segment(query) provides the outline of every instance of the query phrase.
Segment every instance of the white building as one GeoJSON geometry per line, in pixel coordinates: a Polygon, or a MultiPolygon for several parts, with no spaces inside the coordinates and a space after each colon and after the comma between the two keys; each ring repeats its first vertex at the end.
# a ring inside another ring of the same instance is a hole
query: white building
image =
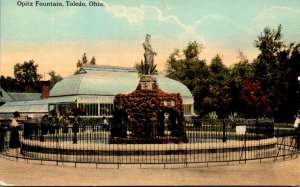
{"type": "MultiPolygon", "coordinates": [[[[77,106],[85,110],[87,114],[86,116],[93,117],[98,117],[103,116],[112,117],[114,95],[121,93],[129,93],[135,90],[139,82],[139,78],[136,70],[131,68],[124,68],[109,66],[94,66],[83,66],[78,74],[72,75],[57,83],[50,91],[49,98],[36,100],[12,102],[8,102],[1,106],[0,107],[0,115],[5,116],[11,114],[15,111],[19,111],[23,115],[28,115],[32,117],[39,117],[47,113],[52,110],[55,110],[61,114],[73,107],[77,106]]],[[[168,78],[162,74],[157,74],[157,81],[160,89],[170,93],[180,93],[183,99],[184,111],[185,116],[193,115],[194,111],[193,106],[194,101],[191,93],[186,86],[179,82],[168,78]]]]}

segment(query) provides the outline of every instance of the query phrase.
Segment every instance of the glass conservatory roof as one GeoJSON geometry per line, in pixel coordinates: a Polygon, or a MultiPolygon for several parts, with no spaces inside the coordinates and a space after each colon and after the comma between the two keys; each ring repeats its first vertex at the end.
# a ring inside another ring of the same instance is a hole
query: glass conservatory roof
{"type": "MultiPolygon", "coordinates": [[[[139,82],[139,78],[137,73],[135,69],[129,68],[125,68],[109,66],[84,66],[79,72],[79,73],[68,77],[59,82],[51,89],[50,93],[50,97],[66,96],[73,95],[98,95],[113,96],[120,93],[129,93],[135,90],[139,82]]],[[[191,93],[187,87],[181,83],[172,79],[168,78],[162,74],[156,75],[158,84],[160,89],[167,92],[172,93],[180,93],[183,98],[183,102],[186,104],[193,104],[193,98],[191,93]]]]}
{"type": "Polygon", "coordinates": [[[47,113],[48,111],[48,104],[51,103],[71,103],[76,101],[77,97],[75,96],[69,96],[65,97],[57,97],[45,99],[36,100],[24,101],[12,102],[8,102],[1,106],[0,109],[0,113],[11,113],[15,111],[19,111],[21,113],[47,113]]]}

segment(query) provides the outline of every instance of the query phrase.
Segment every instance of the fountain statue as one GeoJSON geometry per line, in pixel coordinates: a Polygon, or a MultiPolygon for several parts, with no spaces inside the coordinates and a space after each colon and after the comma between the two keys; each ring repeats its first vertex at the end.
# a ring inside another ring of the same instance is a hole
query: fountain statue
{"type": "Polygon", "coordinates": [[[145,38],[145,43],[144,41],[143,46],[145,51],[144,56],[145,67],[144,74],[149,75],[151,74],[151,70],[153,69],[154,59],[154,55],[157,55],[157,53],[153,51],[153,50],[150,43],[151,35],[147,34],[145,38]]]}
{"type": "Polygon", "coordinates": [[[187,140],[184,123],[183,106],[182,96],[178,93],[167,93],[160,89],[155,76],[151,74],[156,66],[153,66],[153,57],[157,54],[153,50],[150,44],[150,37],[147,33],[145,41],[143,44],[145,51],[144,55],[145,59],[145,63],[143,68],[143,72],[136,90],[128,94],[116,94],[114,101],[114,112],[112,128],[111,127],[110,143],[175,143],[186,143],[187,140]]]}

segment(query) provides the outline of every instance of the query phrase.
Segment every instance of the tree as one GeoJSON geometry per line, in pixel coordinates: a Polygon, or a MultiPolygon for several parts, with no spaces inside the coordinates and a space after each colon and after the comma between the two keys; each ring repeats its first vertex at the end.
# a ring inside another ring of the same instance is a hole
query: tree
{"type": "Polygon", "coordinates": [[[210,73],[210,75],[207,80],[208,80],[208,91],[207,96],[203,98],[203,103],[204,110],[208,113],[214,111],[220,116],[223,117],[228,113],[230,112],[229,106],[231,101],[231,97],[229,88],[228,84],[229,78],[229,70],[223,63],[220,55],[216,55],[211,61],[211,63],[209,67],[210,73]]]}
{"type": "Polygon", "coordinates": [[[201,60],[199,60],[198,56],[202,48],[202,45],[198,44],[195,40],[194,42],[189,42],[188,45],[183,51],[185,57],[186,58],[180,59],[181,57],[179,49],[175,49],[174,51],[169,57],[166,64],[167,68],[167,75],[168,77],[179,81],[186,85],[190,90],[194,90],[196,83],[195,81],[197,81],[195,75],[201,75],[201,70],[205,68],[205,61],[201,60]]]}
{"type": "Polygon", "coordinates": [[[56,74],[56,72],[52,70],[47,73],[50,77],[50,88],[51,88],[58,82],[62,80],[63,80],[62,76],[58,74],[56,74]]]}
{"type": "Polygon", "coordinates": [[[297,79],[300,74],[300,44],[293,43],[286,45],[282,38],[282,28],[280,24],[276,29],[265,28],[255,41],[255,45],[260,52],[256,59],[251,63],[249,61],[242,51],[238,51],[238,63],[228,69],[222,63],[222,58],[218,55],[213,58],[210,66],[207,66],[205,60],[200,60],[199,56],[202,46],[195,42],[189,42],[186,48],[180,53],[179,49],[174,50],[167,60],[166,67],[167,76],[184,84],[190,89],[193,95],[195,109],[200,115],[215,111],[222,115],[228,112],[238,112],[248,117],[258,117],[260,113],[274,118],[276,123],[282,121],[289,122],[293,121],[293,117],[299,109],[300,103],[300,85],[297,79]]]}
{"type": "Polygon", "coordinates": [[[179,49],[175,49],[173,53],[169,57],[166,63],[166,68],[167,66],[166,72],[167,72],[166,76],[170,78],[178,81],[182,83],[188,87],[191,91],[194,97],[195,104],[194,105],[199,114],[203,114],[204,112],[202,103],[204,98],[207,94],[208,84],[207,79],[209,75],[209,69],[206,64],[205,60],[200,60],[198,57],[203,47],[195,41],[193,42],[189,42],[187,46],[183,51],[184,56],[182,59],[181,57],[179,49]]]}
{"type": "Polygon", "coordinates": [[[282,40],[281,25],[279,25],[277,29],[278,30],[272,30],[268,27],[266,27],[258,38],[255,42],[255,46],[260,50],[260,53],[257,58],[254,62],[254,76],[260,81],[261,85],[265,91],[269,92],[273,89],[269,86],[273,84],[274,78],[278,79],[280,75],[278,71],[280,69],[278,69],[280,61],[278,61],[277,56],[278,54],[281,50],[285,46],[282,40]]]}
{"type": "Polygon", "coordinates": [[[16,86],[17,84],[17,83],[16,79],[13,78],[9,76],[5,77],[6,76],[1,75],[0,81],[0,85],[5,91],[10,92],[19,92],[23,91],[19,89],[20,88],[16,86]]]}
{"type": "Polygon", "coordinates": [[[253,69],[252,65],[242,51],[238,51],[238,59],[239,61],[233,65],[230,69],[229,88],[230,89],[231,101],[229,108],[233,111],[231,112],[236,112],[241,115],[242,115],[243,107],[244,109],[243,104],[240,98],[242,88],[245,80],[247,80],[251,81],[253,78],[253,69]]]}
{"type": "Polygon", "coordinates": [[[96,61],[95,57],[93,57],[90,62],[91,65],[96,65],[96,61]]]}
{"type": "Polygon", "coordinates": [[[183,52],[185,56],[186,59],[197,59],[198,57],[198,56],[202,50],[203,49],[203,45],[202,44],[198,44],[195,40],[194,42],[189,42],[187,48],[183,50],[183,52]]]}
{"type": "MultiPolygon", "coordinates": [[[[146,69],[145,65],[141,59],[141,63],[140,64],[136,63],[135,62],[135,66],[134,66],[137,71],[138,71],[138,75],[139,77],[144,74],[146,74],[146,69]]],[[[157,69],[156,68],[157,64],[155,64],[151,67],[150,71],[150,75],[157,75],[158,73],[157,69]]]]}
{"type": "MultiPolygon", "coordinates": [[[[280,67],[285,69],[284,79],[282,80],[285,86],[282,86],[281,88],[284,95],[285,100],[284,101],[281,105],[281,107],[277,115],[278,120],[282,121],[291,122],[289,123],[294,122],[294,116],[297,112],[299,109],[300,103],[300,99],[299,95],[300,91],[300,85],[298,81],[298,76],[300,76],[300,43],[297,44],[291,43],[288,48],[285,49],[278,54],[278,59],[283,62],[284,67],[280,67]]],[[[280,83],[282,84],[278,86],[281,86],[283,83],[280,83]]]]}
{"type": "Polygon", "coordinates": [[[263,93],[259,83],[260,82],[256,81],[245,80],[243,86],[242,85],[241,95],[240,97],[244,105],[244,109],[243,111],[246,118],[259,117],[265,117],[269,116],[270,111],[269,102],[267,98],[263,93]]]}
{"type": "Polygon", "coordinates": [[[83,64],[87,64],[87,59],[86,54],[85,52],[82,58],[82,60],[78,60],[77,65],[76,63],[77,71],[75,72],[78,72],[80,68],[81,68],[83,64]]]}
{"type": "Polygon", "coordinates": [[[277,29],[272,30],[268,27],[266,27],[258,38],[255,42],[255,46],[261,51],[257,58],[254,62],[253,67],[254,65],[254,76],[260,83],[262,87],[263,91],[271,101],[270,105],[274,116],[276,121],[279,114],[280,109],[285,101],[285,97],[283,93],[286,88],[285,82],[284,80],[285,68],[280,69],[280,66],[284,65],[277,57],[278,55],[285,46],[282,40],[281,25],[279,25],[277,29]]]}
{"type": "Polygon", "coordinates": [[[40,80],[42,76],[39,74],[37,72],[38,65],[33,63],[35,62],[32,60],[28,61],[30,62],[25,61],[23,64],[17,63],[14,67],[14,75],[16,79],[17,83],[17,86],[19,86],[21,91],[30,92],[35,92],[40,91],[40,80]]]}
{"type": "Polygon", "coordinates": [[[270,104],[275,121],[285,121],[289,119],[297,111],[290,111],[290,107],[296,110],[295,107],[287,106],[287,103],[292,104],[292,106],[295,106],[295,101],[299,101],[295,95],[297,88],[291,85],[290,81],[293,81],[295,85],[296,77],[290,75],[296,73],[293,71],[298,71],[298,77],[299,75],[299,68],[295,70],[291,67],[294,62],[299,63],[299,56],[296,54],[299,53],[299,44],[295,46],[292,42],[288,48],[282,40],[281,25],[280,25],[275,29],[272,30],[267,26],[255,42],[255,46],[260,50],[260,53],[253,63],[254,75],[255,79],[259,81],[263,91],[270,100],[270,104]],[[292,95],[290,94],[294,94],[291,98],[287,97],[287,95],[292,95]],[[294,105],[293,103],[290,99],[294,99],[294,105]],[[295,79],[295,81],[290,79],[295,79]]]}
{"type": "MultiPolygon", "coordinates": [[[[82,66],[85,64],[88,64],[88,60],[86,54],[85,52],[81,60],[78,60],[78,61],[76,65],[77,69],[74,74],[77,74],[82,66]]],[[[96,65],[96,60],[94,56],[89,63],[91,65],[96,65]]]]}

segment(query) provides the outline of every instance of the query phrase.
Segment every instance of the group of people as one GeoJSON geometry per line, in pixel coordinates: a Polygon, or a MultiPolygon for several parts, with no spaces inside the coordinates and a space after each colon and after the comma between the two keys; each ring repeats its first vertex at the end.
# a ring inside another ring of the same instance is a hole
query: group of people
{"type": "MultiPolygon", "coordinates": [[[[40,124],[31,124],[24,120],[24,139],[30,139],[34,136],[37,136],[39,133],[39,140],[44,143],[45,139],[45,135],[50,134],[56,134],[60,133],[60,128],[62,133],[69,133],[71,129],[71,131],[73,134],[73,143],[77,143],[77,134],[81,128],[81,131],[85,131],[85,125],[84,121],[79,117],[81,116],[76,116],[71,118],[67,115],[63,115],[61,118],[57,117],[53,117],[46,114],[41,119],[40,124]]],[[[1,129],[0,136],[1,134],[0,141],[0,149],[3,149],[6,135],[6,132],[10,130],[9,147],[12,148],[18,148],[21,146],[19,134],[19,123],[21,123],[16,120],[21,116],[17,112],[14,116],[9,126],[0,128],[1,129]]],[[[103,117],[101,121],[101,124],[104,129],[109,129],[109,124],[107,118],[103,117]]],[[[94,128],[94,123],[93,126],[94,128]]]]}
{"type": "MultiPolygon", "coordinates": [[[[40,141],[44,141],[44,135],[48,134],[48,133],[52,134],[59,133],[59,129],[61,129],[61,133],[67,133],[72,132],[74,136],[73,141],[75,144],[77,141],[77,133],[80,131],[84,132],[87,128],[85,123],[80,116],[77,116],[71,117],[68,115],[63,115],[62,118],[57,117],[53,117],[46,115],[44,115],[41,120],[40,126],[41,128],[40,141]]],[[[101,123],[101,127],[102,125],[103,129],[107,130],[109,129],[109,125],[108,121],[106,117],[103,117],[101,123]]],[[[95,130],[95,124],[90,124],[93,126],[91,126],[93,131],[95,130]]]]}
{"type": "Polygon", "coordinates": [[[41,129],[41,133],[40,140],[43,141],[45,141],[44,140],[43,136],[49,133],[52,134],[59,133],[59,129],[61,128],[62,129],[62,133],[67,133],[69,132],[69,128],[72,127],[72,131],[76,133],[79,132],[79,128],[80,126],[83,130],[84,128],[84,124],[82,120],[79,116],[74,117],[76,118],[71,118],[67,115],[63,115],[62,118],[56,117],[58,116],[54,117],[48,116],[47,114],[42,117],[40,125],[41,129]]]}
{"type": "Polygon", "coordinates": [[[64,129],[69,127],[70,121],[67,115],[64,115],[60,120],[60,118],[56,116],[57,117],[48,116],[46,113],[41,119],[40,125],[41,127],[42,135],[48,134],[48,131],[51,135],[52,134],[58,133],[59,128],[61,127],[63,128],[63,132],[66,130],[64,129]]]}

